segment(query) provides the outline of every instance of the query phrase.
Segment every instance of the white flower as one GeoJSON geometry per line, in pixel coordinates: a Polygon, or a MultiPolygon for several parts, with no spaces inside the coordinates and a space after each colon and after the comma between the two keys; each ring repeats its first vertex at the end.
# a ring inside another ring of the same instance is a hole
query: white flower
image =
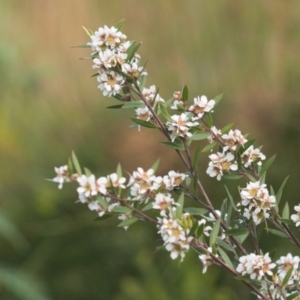
{"type": "Polygon", "coordinates": [[[225,150],[229,149],[236,150],[237,146],[243,145],[243,144],[247,142],[247,141],[241,133],[241,131],[236,129],[237,130],[231,130],[227,133],[229,134],[224,134],[221,136],[226,146],[224,149],[225,150]]]}
{"type": "Polygon", "coordinates": [[[210,143],[211,143],[216,140],[218,139],[216,138],[220,138],[222,133],[220,129],[218,129],[214,126],[210,128],[210,133],[211,133],[209,137],[207,138],[209,142],[210,143]]]}
{"type": "Polygon", "coordinates": [[[124,189],[127,187],[123,184],[126,182],[126,178],[124,177],[119,178],[117,174],[115,173],[113,173],[107,176],[108,185],[106,186],[111,187],[111,186],[115,187],[119,187],[123,189],[124,189]]]}
{"type": "Polygon", "coordinates": [[[201,119],[205,112],[208,112],[212,110],[215,104],[215,100],[210,100],[209,102],[206,96],[200,96],[202,97],[196,96],[198,97],[194,98],[194,105],[192,105],[189,107],[189,111],[193,112],[196,116],[195,120],[196,119],[201,119]]]}
{"type": "Polygon", "coordinates": [[[149,107],[146,107],[142,108],[137,108],[135,111],[137,118],[145,121],[150,121],[150,120],[152,117],[153,116],[151,112],[148,108],[149,107]]]}
{"type": "Polygon", "coordinates": [[[108,178],[106,177],[101,177],[97,179],[96,184],[97,191],[102,194],[105,195],[107,194],[107,188],[109,183],[108,182],[108,178]]]}
{"type": "Polygon", "coordinates": [[[296,206],[294,206],[294,208],[297,213],[298,214],[295,214],[291,215],[291,217],[292,221],[296,223],[296,227],[298,227],[300,224],[300,204],[296,206]]]}
{"type": "Polygon", "coordinates": [[[234,159],[234,155],[232,153],[228,152],[222,153],[218,152],[217,154],[211,154],[209,157],[211,161],[209,163],[208,168],[205,172],[211,177],[217,177],[217,180],[220,180],[223,174],[223,171],[236,171],[238,168],[238,166],[234,159]]]}
{"type": "Polygon", "coordinates": [[[171,116],[172,122],[167,122],[166,125],[169,131],[171,131],[173,136],[173,140],[178,136],[184,137],[187,136],[189,137],[192,136],[192,133],[188,130],[192,127],[198,126],[200,124],[197,122],[190,122],[187,114],[183,113],[180,115],[175,115],[171,116]]]}
{"type": "Polygon", "coordinates": [[[185,107],[185,103],[183,101],[179,100],[175,100],[173,103],[173,104],[170,108],[175,110],[179,110],[178,109],[179,104],[180,106],[185,107]]]}
{"type": "Polygon", "coordinates": [[[242,153],[241,158],[242,162],[245,167],[249,167],[252,163],[257,161],[257,165],[261,165],[261,160],[265,160],[266,156],[262,153],[260,151],[257,147],[255,150],[252,144],[247,150],[242,153]]]}
{"type": "Polygon", "coordinates": [[[158,102],[164,102],[164,101],[157,92],[155,85],[151,85],[149,89],[148,88],[144,88],[142,91],[143,96],[148,103],[152,106],[156,106],[154,105],[158,102]]]}
{"type": "Polygon", "coordinates": [[[155,196],[155,200],[152,205],[153,209],[157,209],[161,211],[160,213],[162,216],[166,216],[166,214],[165,210],[166,210],[170,207],[175,204],[175,202],[170,193],[166,194],[159,193],[155,196]]]}
{"type": "Polygon", "coordinates": [[[289,253],[285,256],[281,256],[279,260],[276,261],[276,262],[278,266],[278,274],[281,279],[283,279],[286,274],[291,267],[293,268],[292,278],[290,279],[296,279],[298,274],[298,270],[300,258],[299,256],[293,256],[289,253]]]}
{"type": "Polygon", "coordinates": [[[65,166],[57,167],[54,168],[57,175],[53,180],[54,182],[58,182],[59,184],[58,188],[61,189],[63,187],[63,183],[69,181],[70,181],[69,176],[68,170],[68,166],[66,164],[65,166]]]}
{"type": "Polygon", "coordinates": [[[121,89],[125,81],[123,77],[115,72],[113,71],[109,71],[107,72],[101,72],[97,78],[97,80],[100,84],[99,83],[98,88],[102,91],[104,96],[108,96],[109,97],[118,93],[121,89]]]}
{"type": "Polygon", "coordinates": [[[250,278],[253,279],[261,280],[265,275],[269,275],[270,276],[274,274],[271,270],[277,265],[274,263],[272,263],[268,253],[267,252],[264,256],[262,255],[258,255],[251,253],[251,254],[244,256],[240,257],[238,266],[235,270],[243,275],[247,275],[246,274],[250,275],[250,278]]]}
{"type": "MultiPolygon", "coordinates": [[[[137,63],[136,62],[132,62],[130,63],[124,63],[122,66],[122,71],[127,74],[135,78],[138,78],[141,74],[143,70],[143,67],[139,67],[137,63]]],[[[147,75],[146,71],[145,73],[144,71],[143,74],[147,75]]]]}
{"type": "Polygon", "coordinates": [[[171,183],[172,186],[178,186],[184,181],[187,176],[186,174],[180,173],[173,171],[169,171],[168,173],[171,183]]]}
{"type": "Polygon", "coordinates": [[[91,37],[91,42],[87,44],[90,45],[93,52],[94,51],[99,51],[104,50],[107,48],[113,49],[114,48],[118,45],[122,43],[126,40],[126,36],[116,28],[114,27],[109,28],[105,25],[104,28],[99,28],[91,37]]]}
{"type": "Polygon", "coordinates": [[[96,195],[97,193],[97,189],[95,177],[94,175],[91,175],[87,177],[86,175],[81,175],[81,176],[77,178],[78,184],[79,182],[80,187],[77,188],[77,191],[80,197],[82,194],[83,196],[88,198],[96,195]]]}
{"type": "MultiPolygon", "coordinates": [[[[212,254],[212,249],[213,248],[209,247],[207,249],[207,254],[205,254],[199,255],[199,259],[200,259],[203,265],[203,269],[202,272],[203,274],[206,273],[208,266],[210,266],[212,263],[212,258],[210,254],[211,252],[212,254]]],[[[218,256],[217,254],[216,256],[218,256]]]]}

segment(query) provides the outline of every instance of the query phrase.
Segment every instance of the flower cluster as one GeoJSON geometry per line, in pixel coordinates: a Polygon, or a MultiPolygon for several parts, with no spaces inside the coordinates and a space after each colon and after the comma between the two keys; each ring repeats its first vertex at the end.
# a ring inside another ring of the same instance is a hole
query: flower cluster
{"type": "Polygon", "coordinates": [[[254,221],[255,224],[259,224],[263,220],[270,216],[269,212],[270,212],[271,208],[275,206],[276,202],[275,196],[270,195],[268,189],[266,188],[266,184],[262,184],[258,181],[256,182],[251,182],[247,184],[246,188],[241,189],[240,193],[241,199],[240,205],[244,206],[243,207],[243,216],[254,221]]]}
{"type": "Polygon", "coordinates": [[[210,160],[207,170],[207,174],[212,177],[216,177],[220,181],[225,172],[229,173],[232,171],[237,171],[238,169],[237,157],[240,156],[241,164],[246,168],[250,167],[254,163],[261,166],[261,161],[266,159],[264,154],[260,152],[259,148],[255,148],[251,145],[243,150],[243,148],[247,140],[242,134],[240,130],[231,130],[227,133],[222,134],[222,131],[214,126],[210,128],[210,135],[208,138],[209,143],[217,142],[221,145],[222,151],[216,154],[212,154],[209,156],[210,160]],[[238,149],[240,153],[238,155],[238,149]]]}
{"type": "MultiPolygon", "coordinates": [[[[167,216],[161,219],[159,218],[158,228],[159,228],[158,232],[161,236],[164,242],[164,246],[166,250],[170,252],[171,259],[175,259],[180,256],[182,261],[185,256],[185,252],[190,248],[190,243],[194,237],[188,236],[190,229],[187,225],[185,228],[179,223],[183,223],[183,222],[175,219],[171,216],[167,216]]],[[[191,217],[187,213],[182,215],[182,220],[187,220],[191,217]]]]}
{"type": "Polygon", "coordinates": [[[102,91],[104,96],[114,96],[119,93],[120,93],[126,81],[125,74],[134,78],[139,78],[143,70],[143,67],[139,67],[139,62],[140,56],[135,53],[132,58],[128,55],[128,51],[132,44],[132,42],[128,41],[126,35],[125,35],[115,27],[110,27],[105,26],[96,31],[90,36],[91,40],[88,44],[91,48],[92,52],[93,66],[98,72],[97,80],[99,83],[98,88],[102,91]]]}
{"type": "Polygon", "coordinates": [[[253,279],[262,280],[265,276],[266,275],[272,276],[273,274],[272,269],[277,266],[276,265],[275,263],[272,263],[268,252],[264,255],[258,255],[251,253],[251,254],[240,257],[238,266],[237,266],[236,270],[243,275],[247,275],[246,274],[250,275],[250,278],[253,279]]]}

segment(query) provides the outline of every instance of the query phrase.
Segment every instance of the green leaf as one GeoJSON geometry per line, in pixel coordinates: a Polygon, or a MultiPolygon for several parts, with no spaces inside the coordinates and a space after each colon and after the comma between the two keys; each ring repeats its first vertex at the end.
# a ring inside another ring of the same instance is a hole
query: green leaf
{"type": "Polygon", "coordinates": [[[159,142],[162,144],[168,147],[169,147],[179,150],[184,151],[185,149],[183,142],[179,139],[175,139],[174,142],[159,142]]]}
{"type": "Polygon", "coordinates": [[[207,139],[210,135],[210,133],[208,133],[204,132],[206,133],[201,133],[195,134],[188,138],[190,140],[202,140],[207,139]]]}
{"type": "Polygon", "coordinates": [[[219,95],[214,98],[215,102],[215,106],[214,107],[218,105],[222,98],[223,98],[224,94],[221,94],[219,95]]]}
{"type": "Polygon", "coordinates": [[[124,227],[129,226],[138,221],[138,218],[134,217],[128,219],[126,220],[125,220],[118,224],[118,227],[124,227]]]}
{"type": "Polygon", "coordinates": [[[107,201],[101,196],[99,194],[96,198],[96,199],[100,204],[103,209],[106,210],[108,206],[108,205],[107,201]]]}
{"type": "Polygon", "coordinates": [[[280,202],[282,196],[283,190],[286,184],[288,179],[289,179],[289,176],[287,176],[281,185],[276,195],[276,203],[278,207],[280,202]]]}
{"type": "Polygon", "coordinates": [[[271,157],[263,164],[259,174],[261,176],[267,171],[274,161],[275,160],[276,154],[271,157]]]}
{"type": "Polygon", "coordinates": [[[235,229],[230,229],[226,231],[225,232],[226,235],[233,236],[238,236],[246,234],[248,234],[248,229],[246,228],[233,228],[235,229]]]}
{"type": "Polygon", "coordinates": [[[209,243],[210,247],[214,248],[215,246],[215,245],[218,235],[220,229],[220,225],[221,219],[219,218],[215,223],[213,228],[211,232],[209,243]]]}
{"type": "Polygon", "coordinates": [[[71,175],[72,174],[74,173],[73,166],[71,158],[69,158],[68,161],[68,171],[71,175]]]}
{"type": "Polygon", "coordinates": [[[145,106],[144,102],[140,101],[130,101],[123,105],[123,108],[144,108],[145,106]]]}
{"type": "Polygon", "coordinates": [[[92,173],[88,168],[84,168],[85,175],[88,177],[92,175],[92,173]]]}
{"type": "Polygon", "coordinates": [[[116,175],[117,173],[119,179],[120,178],[122,177],[122,167],[120,163],[119,163],[116,170],[116,175]]]}
{"type": "Polygon", "coordinates": [[[222,178],[230,180],[237,180],[243,178],[243,175],[233,174],[224,174],[222,178]]]}
{"type": "Polygon", "coordinates": [[[124,101],[124,100],[123,96],[119,94],[116,94],[112,96],[114,98],[120,101],[124,101]]]}
{"type": "Polygon", "coordinates": [[[185,102],[188,100],[188,88],[186,84],[183,88],[182,95],[182,101],[185,102]]]}
{"type": "Polygon", "coordinates": [[[222,128],[221,131],[222,134],[228,133],[230,130],[231,129],[235,126],[235,123],[231,123],[227,125],[222,128]]]}
{"type": "Polygon", "coordinates": [[[247,234],[236,236],[236,238],[240,244],[244,244],[242,243],[247,239],[248,235],[248,232],[247,234]]]}
{"type": "Polygon", "coordinates": [[[299,292],[295,292],[286,297],[287,300],[291,300],[296,299],[299,295],[300,297],[300,293],[299,292]]]}
{"type": "Polygon", "coordinates": [[[235,269],[230,259],[223,249],[219,247],[218,250],[218,251],[226,264],[227,264],[227,266],[234,270],[235,269]]]}
{"type": "Polygon", "coordinates": [[[152,165],[151,169],[154,170],[154,174],[156,172],[160,163],[160,159],[157,159],[155,163],[152,165]]]}
{"type": "Polygon", "coordinates": [[[96,217],[93,221],[95,222],[102,221],[109,218],[113,216],[113,214],[104,214],[104,215],[100,217],[101,216],[96,217]]]}
{"type": "Polygon", "coordinates": [[[195,152],[193,163],[193,168],[197,168],[196,167],[198,164],[199,158],[201,153],[200,146],[201,148],[201,144],[199,143],[195,152]]]}
{"type": "Polygon", "coordinates": [[[142,211],[146,211],[152,209],[153,207],[153,202],[149,202],[147,205],[142,208],[142,211]]]}
{"type": "Polygon", "coordinates": [[[284,238],[288,238],[288,237],[285,233],[275,229],[270,229],[270,227],[267,231],[277,236],[284,238]]]}
{"type": "Polygon", "coordinates": [[[284,207],[282,215],[282,219],[289,219],[290,215],[289,210],[289,206],[287,201],[284,207]]]}
{"type": "Polygon", "coordinates": [[[169,120],[170,122],[171,118],[166,108],[164,103],[157,103],[160,105],[158,105],[163,116],[168,122],[169,120]]]}
{"type": "Polygon", "coordinates": [[[142,43],[138,43],[138,45],[134,40],[130,46],[127,51],[127,55],[126,62],[130,62],[132,59],[134,55],[137,51],[141,44],[142,43]]]}
{"type": "Polygon", "coordinates": [[[117,104],[119,105],[114,105],[106,107],[108,109],[118,109],[122,108],[124,104],[117,104]]]}
{"type": "Polygon", "coordinates": [[[139,87],[141,91],[144,89],[146,83],[147,75],[148,74],[142,74],[140,78],[140,80],[139,87]]]}
{"type": "Polygon", "coordinates": [[[133,210],[128,207],[122,206],[115,206],[114,208],[113,206],[112,212],[119,213],[125,213],[123,214],[129,213],[133,210]]]}
{"type": "Polygon", "coordinates": [[[4,238],[17,250],[22,250],[26,249],[30,246],[25,237],[22,233],[17,227],[8,217],[6,212],[1,209],[0,216],[0,236],[4,238]]]}
{"type": "Polygon", "coordinates": [[[88,29],[83,26],[84,31],[85,31],[88,36],[92,36],[93,35],[93,31],[89,29],[88,29]]]}
{"type": "Polygon", "coordinates": [[[295,225],[295,223],[290,219],[279,219],[280,222],[288,225],[295,225]]]}
{"type": "Polygon", "coordinates": [[[126,19],[123,19],[119,21],[115,27],[118,29],[119,32],[121,28],[125,20],[126,19]]]}
{"type": "Polygon", "coordinates": [[[226,190],[227,195],[234,210],[237,210],[232,197],[226,185],[224,185],[224,186],[226,190]]]}
{"type": "Polygon", "coordinates": [[[252,139],[246,142],[246,143],[239,148],[238,152],[239,154],[243,154],[250,146],[254,144],[255,140],[256,139],[252,139]]]}
{"type": "Polygon", "coordinates": [[[291,266],[287,272],[282,282],[282,286],[285,286],[288,282],[294,270],[293,266],[291,266]]]}
{"type": "Polygon", "coordinates": [[[213,123],[212,118],[212,117],[211,113],[207,112],[208,113],[205,113],[204,117],[203,117],[207,126],[210,128],[211,128],[213,123]]]}
{"type": "Polygon", "coordinates": [[[222,247],[228,251],[233,252],[233,248],[221,239],[219,238],[217,238],[217,241],[218,245],[222,247]]]}
{"type": "Polygon", "coordinates": [[[44,286],[40,281],[38,276],[33,276],[28,272],[24,271],[19,267],[15,268],[2,264],[0,266],[0,271],[1,293],[2,299],[15,299],[30,300],[34,299],[43,300],[48,300],[52,299],[48,294],[44,286]]]}
{"type": "Polygon", "coordinates": [[[83,174],[82,173],[80,166],[80,165],[76,156],[73,150],[71,156],[72,157],[72,161],[76,171],[78,174],[79,175],[83,174]]]}
{"type": "Polygon", "coordinates": [[[181,217],[184,205],[184,192],[182,192],[178,199],[177,203],[179,204],[176,208],[176,217],[177,219],[181,219],[181,217]]]}
{"type": "Polygon", "coordinates": [[[151,128],[156,128],[156,125],[150,122],[135,118],[131,118],[131,120],[135,123],[144,127],[151,128]]]}
{"type": "Polygon", "coordinates": [[[188,208],[184,208],[184,212],[186,212],[192,215],[201,215],[201,216],[207,213],[208,211],[207,209],[192,207],[186,207],[188,208]]]}
{"type": "Polygon", "coordinates": [[[70,47],[73,48],[91,48],[91,45],[83,44],[81,45],[77,45],[70,47]]]}
{"type": "Polygon", "coordinates": [[[201,152],[208,152],[212,150],[216,145],[216,142],[212,142],[214,143],[209,144],[203,148],[201,152]]]}

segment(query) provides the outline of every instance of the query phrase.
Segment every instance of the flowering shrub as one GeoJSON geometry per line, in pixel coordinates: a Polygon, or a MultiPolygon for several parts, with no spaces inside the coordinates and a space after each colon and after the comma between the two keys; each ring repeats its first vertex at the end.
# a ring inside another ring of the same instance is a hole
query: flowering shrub
{"type": "Polygon", "coordinates": [[[174,149],[186,168],[186,173],[180,173],[173,170],[162,176],[156,174],[158,161],[147,171],[140,167],[127,178],[123,177],[121,165],[114,173],[97,178],[91,171],[85,168],[83,173],[74,152],[66,165],[55,169],[56,177],[52,180],[58,183],[60,188],[67,182],[76,182],[79,201],[98,214],[98,221],[116,214],[121,222],[117,225],[127,230],[134,222],[147,221],[155,225],[161,238],[164,249],[169,252],[171,258],[183,260],[188,250],[193,249],[199,254],[204,274],[210,265],[217,265],[226,269],[237,279],[242,281],[260,299],[300,299],[299,274],[299,256],[288,253],[275,261],[271,250],[263,254],[259,244],[259,238],[263,228],[269,233],[286,238],[292,243],[300,248],[300,242],[290,228],[300,225],[300,205],[295,207],[296,214],[290,216],[288,202],[280,213],[279,205],[286,179],[277,192],[265,183],[266,172],[274,160],[275,156],[268,159],[261,151],[253,146],[255,140],[248,140],[232,123],[218,130],[213,124],[212,117],[213,111],[223,96],[221,95],[209,100],[206,96],[196,96],[190,105],[187,85],[173,93],[173,97],[167,102],[160,96],[155,86],[145,87],[147,74],[144,66],[140,66],[140,56],[137,52],[140,45],[131,41],[120,31],[122,22],[115,27],[103,27],[94,32],[86,30],[91,40],[84,47],[89,46],[99,88],[105,96],[112,97],[122,102],[108,108],[133,108],[136,116],[131,119],[137,127],[145,127],[159,130],[166,140],[163,144],[174,149]],[[214,206],[202,184],[197,166],[200,152],[214,152],[208,156],[210,160],[206,172],[208,176],[215,177],[219,181],[224,178],[237,179],[244,178],[248,181],[245,187],[239,187],[240,198],[235,201],[226,186],[227,197],[218,211],[214,206]],[[186,207],[184,204],[186,198],[194,200],[196,207],[186,207]],[[190,145],[197,142],[197,150],[192,154],[190,145]],[[251,245],[247,250],[243,243],[248,239],[251,245]]]}

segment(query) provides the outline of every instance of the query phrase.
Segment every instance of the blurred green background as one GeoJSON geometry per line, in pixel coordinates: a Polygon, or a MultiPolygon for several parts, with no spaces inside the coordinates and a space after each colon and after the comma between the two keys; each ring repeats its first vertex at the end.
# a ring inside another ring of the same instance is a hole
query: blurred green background
{"type": "MultiPolygon", "coordinates": [[[[76,0],[11,1],[0,0],[0,202],[0,299],[76,299],[151,300],[188,299],[252,299],[246,288],[216,267],[211,268],[202,276],[202,266],[196,254],[191,251],[182,264],[170,260],[168,253],[154,250],[161,243],[155,229],[148,224],[133,225],[128,232],[116,227],[116,219],[93,223],[95,214],[82,205],[73,203],[77,198],[75,187],[66,185],[61,192],[56,185],[44,179],[54,177],[53,167],[65,164],[74,149],[81,163],[99,176],[113,172],[120,161],[126,171],[131,172],[138,167],[149,168],[158,157],[163,161],[158,171],[161,175],[171,169],[183,170],[178,158],[169,150],[158,144],[163,138],[150,130],[137,131],[129,128],[131,112],[120,110],[105,110],[106,106],[115,104],[114,100],[102,97],[93,74],[90,61],[81,61],[77,59],[89,55],[89,49],[71,49],[72,46],[89,42],[81,26],[94,30],[103,25],[113,26],[121,19],[126,20],[122,30],[130,39],[144,42],[139,51],[144,62],[148,59],[148,85],[159,85],[161,97],[167,99],[184,84],[188,84],[191,97],[204,94],[211,98],[225,92],[224,99],[215,111],[214,122],[219,127],[234,121],[238,129],[257,139],[256,146],[264,145],[263,151],[268,157],[277,152],[277,158],[266,179],[277,189],[287,175],[292,175],[284,192],[284,200],[290,201],[290,207],[299,202],[300,122],[299,114],[300,110],[300,2],[296,0],[285,1],[179,0],[84,1],[76,0]]],[[[207,160],[204,154],[203,177],[209,194],[217,205],[226,197],[223,184],[204,176],[207,160]]],[[[278,254],[293,250],[274,237],[269,237],[267,245],[278,249],[278,254]]],[[[233,195],[237,195],[236,185],[228,183],[233,195]]]]}

